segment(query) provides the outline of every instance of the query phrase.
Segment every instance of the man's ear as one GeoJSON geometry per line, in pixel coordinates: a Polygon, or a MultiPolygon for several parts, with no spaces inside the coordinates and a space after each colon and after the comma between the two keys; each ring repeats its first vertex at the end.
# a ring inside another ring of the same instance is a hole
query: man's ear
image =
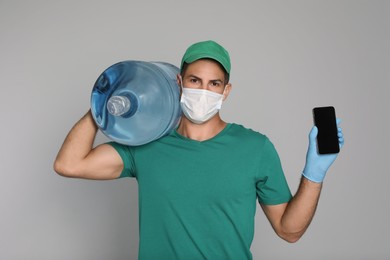
{"type": "Polygon", "coordinates": [[[177,74],[177,84],[179,88],[180,93],[180,97],[182,93],[182,86],[183,86],[182,82],[182,78],[180,74],[177,74]]]}
{"type": "Polygon", "coordinates": [[[182,86],[182,78],[180,74],[177,74],[177,84],[180,86],[182,86]]]}
{"type": "Polygon", "coordinates": [[[232,88],[232,84],[230,83],[228,83],[225,87],[224,94],[223,92],[224,98],[223,96],[223,101],[225,101],[229,95],[232,88]]]}

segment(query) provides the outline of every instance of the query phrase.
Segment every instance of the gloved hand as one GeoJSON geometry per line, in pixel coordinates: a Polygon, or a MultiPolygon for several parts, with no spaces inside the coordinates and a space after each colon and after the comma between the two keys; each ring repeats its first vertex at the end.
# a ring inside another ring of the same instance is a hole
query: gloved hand
{"type": "MultiPolygon", "coordinates": [[[[309,137],[309,145],[306,157],[306,164],[303,171],[303,176],[308,179],[312,181],[317,183],[321,183],[325,177],[327,171],[332,164],[335,160],[339,154],[318,154],[317,150],[316,139],[318,132],[318,128],[314,125],[310,132],[309,137]]],[[[341,120],[337,118],[338,134],[340,148],[344,145],[344,140],[342,130],[339,126],[341,120]]]]}

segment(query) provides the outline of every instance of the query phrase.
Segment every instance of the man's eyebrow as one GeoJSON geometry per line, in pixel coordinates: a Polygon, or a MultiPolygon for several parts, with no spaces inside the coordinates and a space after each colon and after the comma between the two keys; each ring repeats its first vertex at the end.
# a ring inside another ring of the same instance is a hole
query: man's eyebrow
{"type": "MultiPolygon", "coordinates": [[[[188,75],[189,78],[194,78],[201,81],[203,80],[199,77],[193,74],[188,75]]],[[[223,80],[221,79],[213,79],[208,82],[223,83],[223,80]]]]}
{"type": "MultiPolygon", "coordinates": [[[[203,80],[197,76],[193,74],[191,74],[187,76],[190,78],[195,78],[201,80],[203,80]]],[[[221,79],[212,79],[209,81],[213,82],[217,82],[218,81],[223,82],[223,80],[221,79]]]]}
{"type": "Polygon", "coordinates": [[[202,79],[197,76],[192,74],[191,74],[189,75],[188,76],[188,77],[195,78],[199,80],[200,80],[202,79]]]}
{"type": "Polygon", "coordinates": [[[215,80],[210,80],[210,82],[213,82],[218,83],[216,82],[221,83],[224,82],[220,79],[213,79],[215,80]]]}

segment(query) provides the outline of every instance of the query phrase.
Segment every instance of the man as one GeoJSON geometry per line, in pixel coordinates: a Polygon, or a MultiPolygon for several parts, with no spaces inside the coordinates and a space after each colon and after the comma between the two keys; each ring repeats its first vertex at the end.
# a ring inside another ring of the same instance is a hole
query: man
{"type": "MultiPolygon", "coordinates": [[[[277,235],[289,242],[295,242],[302,236],[309,225],[315,212],[325,174],[337,155],[317,155],[315,141],[318,129],[314,126],[310,134],[306,165],[297,193],[292,196],[284,176],[277,152],[268,137],[237,124],[227,123],[222,120],[219,113],[222,103],[229,95],[232,87],[229,81],[231,64],[228,52],[220,45],[212,41],[198,42],[189,47],[183,57],[177,81],[182,91],[180,102],[183,112],[180,124],[177,129],[167,136],[145,145],[134,147],[130,147],[111,142],[93,148],[93,143],[97,130],[90,111],[73,127],[60,150],[54,165],[55,171],[64,176],[91,179],[112,179],[129,176],[137,179],[139,187],[140,230],[139,259],[188,259],[252,259],[250,248],[254,234],[254,219],[257,199],[277,235]]],[[[343,141],[341,129],[339,129],[339,141],[341,146],[343,141]]]]}

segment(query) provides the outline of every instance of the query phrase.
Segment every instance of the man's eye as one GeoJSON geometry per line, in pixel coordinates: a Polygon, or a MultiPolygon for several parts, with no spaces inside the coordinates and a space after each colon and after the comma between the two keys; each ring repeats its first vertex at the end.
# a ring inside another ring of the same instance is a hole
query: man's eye
{"type": "Polygon", "coordinates": [[[193,83],[197,83],[199,81],[196,79],[190,79],[190,82],[193,83]]]}

